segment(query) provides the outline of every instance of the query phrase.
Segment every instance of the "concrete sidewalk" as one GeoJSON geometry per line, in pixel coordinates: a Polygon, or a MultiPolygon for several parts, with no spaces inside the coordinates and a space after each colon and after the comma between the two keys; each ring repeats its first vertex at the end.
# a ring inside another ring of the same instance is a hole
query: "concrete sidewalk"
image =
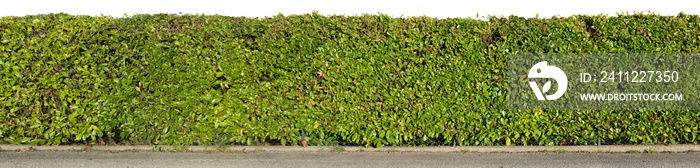
{"type": "Polygon", "coordinates": [[[79,145],[57,146],[16,145],[12,144],[0,144],[0,150],[5,152],[10,151],[76,151],[84,150],[91,151],[182,151],[205,152],[215,152],[219,151],[228,152],[436,152],[440,153],[457,152],[503,153],[551,152],[563,153],[566,152],[579,152],[598,153],[602,152],[623,153],[645,153],[668,152],[700,152],[700,145],[687,144],[679,145],[613,145],[591,146],[458,146],[454,147],[450,146],[418,147],[390,147],[368,148],[357,146],[311,146],[307,147],[293,146],[227,146],[223,147],[213,146],[187,146],[183,147],[171,146],[147,145],[123,146],[91,146],[79,145]]]}
{"type": "Polygon", "coordinates": [[[203,152],[136,152],[54,151],[37,151],[33,152],[0,152],[0,167],[50,167],[54,168],[95,167],[113,167],[117,168],[132,167],[223,167],[227,168],[236,167],[274,167],[307,168],[346,167],[351,168],[360,167],[395,168],[418,167],[478,167],[491,168],[500,167],[567,168],[590,167],[624,167],[639,168],[648,167],[652,168],[663,167],[698,167],[700,163],[700,152],[678,153],[471,153],[409,152],[249,152],[245,153],[203,152]]]}

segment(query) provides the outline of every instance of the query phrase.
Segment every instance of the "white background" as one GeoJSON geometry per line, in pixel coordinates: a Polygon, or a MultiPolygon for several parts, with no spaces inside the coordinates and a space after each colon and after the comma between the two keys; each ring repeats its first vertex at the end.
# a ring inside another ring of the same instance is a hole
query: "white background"
{"type": "Polygon", "coordinates": [[[677,15],[680,11],[689,14],[700,14],[700,1],[665,0],[661,1],[635,0],[580,0],[574,1],[538,0],[525,1],[509,0],[452,1],[436,0],[427,0],[417,1],[413,0],[397,1],[362,0],[347,0],[343,1],[315,0],[290,1],[280,0],[256,0],[238,1],[216,0],[111,0],[104,1],[84,0],[68,0],[64,1],[46,0],[1,0],[0,5],[0,16],[20,16],[37,14],[58,13],[62,12],[77,15],[89,15],[93,16],[106,15],[117,17],[123,17],[125,13],[129,15],[137,14],[174,13],[180,13],[235,16],[258,17],[274,16],[280,13],[285,15],[310,13],[315,10],[324,15],[351,15],[384,13],[394,17],[423,16],[442,18],[464,18],[490,15],[501,16],[516,15],[526,17],[533,17],[548,18],[556,15],[561,16],[570,16],[574,14],[582,14],[591,15],[604,14],[615,15],[619,12],[625,13],[654,11],[652,12],[663,15],[677,15]]]}

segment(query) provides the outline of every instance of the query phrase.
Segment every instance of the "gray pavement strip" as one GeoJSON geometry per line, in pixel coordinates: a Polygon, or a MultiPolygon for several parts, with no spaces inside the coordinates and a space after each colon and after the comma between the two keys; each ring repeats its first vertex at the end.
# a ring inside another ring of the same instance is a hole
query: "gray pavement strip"
{"type": "Polygon", "coordinates": [[[700,164],[700,152],[680,153],[542,153],[477,153],[435,152],[297,152],[265,152],[231,153],[217,152],[213,153],[179,152],[118,152],[64,151],[37,151],[33,152],[0,152],[0,167],[112,167],[302,167],[306,168],[319,167],[379,167],[383,168],[394,167],[400,168],[409,167],[548,167],[558,168],[583,167],[696,167],[700,164]]]}
{"type": "Polygon", "coordinates": [[[214,152],[218,151],[231,152],[437,152],[441,153],[452,152],[498,153],[517,153],[540,152],[553,152],[557,153],[574,152],[581,152],[598,153],[602,152],[625,153],[645,153],[668,152],[700,152],[700,145],[689,144],[671,145],[613,145],[591,146],[443,146],[421,147],[391,147],[369,148],[358,146],[311,146],[307,147],[293,146],[225,146],[221,147],[217,146],[170,146],[148,145],[110,145],[102,146],[96,145],[92,146],[80,145],[52,146],[20,145],[10,144],[0,144],[0,151],[78,151],[82,150],[95,151],[205,151],[214,152]]]}

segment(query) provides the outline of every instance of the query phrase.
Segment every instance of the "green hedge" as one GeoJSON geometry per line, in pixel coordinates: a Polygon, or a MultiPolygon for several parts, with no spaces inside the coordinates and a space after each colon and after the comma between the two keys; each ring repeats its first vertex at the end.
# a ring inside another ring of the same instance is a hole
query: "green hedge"
{"type": "Polygon", "coordinates": [[[298,145],[303,133],[312,145],[526,145],[595,144],[599,136],[605,144],[698,143],[700,114],[694,111],[511,111],[507,109],[507,56],[512,53],[700,53],[700,19],[694,15],[662,16],[647,14],[557,17],[546,19],[530,19],[519,17],[493,17],[486,21],[470,19],[438,19],[426,17],[395,18],[384,15],[326,16],[313,14],[256,18],[192,15],[136,15],[124,18],[78,16],[55,14],[0,18],[0,143],[57,144],[85,143],[150,144],[186,145],[263,144],[298,145]]]}

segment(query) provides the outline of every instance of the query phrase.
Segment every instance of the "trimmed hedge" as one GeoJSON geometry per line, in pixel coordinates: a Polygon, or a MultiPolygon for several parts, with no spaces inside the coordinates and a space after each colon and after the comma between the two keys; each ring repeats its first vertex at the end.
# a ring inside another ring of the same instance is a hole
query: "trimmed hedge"
{"type": "Polygon", "coordinates": [[[0,142],[38,144],[98,143],[192,145],[265,144],[298,145],[303,133],[311,145],[538,145],[595,144],[598,137],[606,144],[698,143],[700,113],[691,111],[507,111],[507,56],[512,53],[700,53],[700,19],[694,15],[663,16],[648,14],[583,16],[543,19],[515,17],[492,17],[487,21],[468,19],[438,19],[426,17],[394,18],[385,15],[327,16],[313,14],[256,18],[192,15],[136,15],[125,18],[78,16],[55,14],[0,18],[0,142]]]}

